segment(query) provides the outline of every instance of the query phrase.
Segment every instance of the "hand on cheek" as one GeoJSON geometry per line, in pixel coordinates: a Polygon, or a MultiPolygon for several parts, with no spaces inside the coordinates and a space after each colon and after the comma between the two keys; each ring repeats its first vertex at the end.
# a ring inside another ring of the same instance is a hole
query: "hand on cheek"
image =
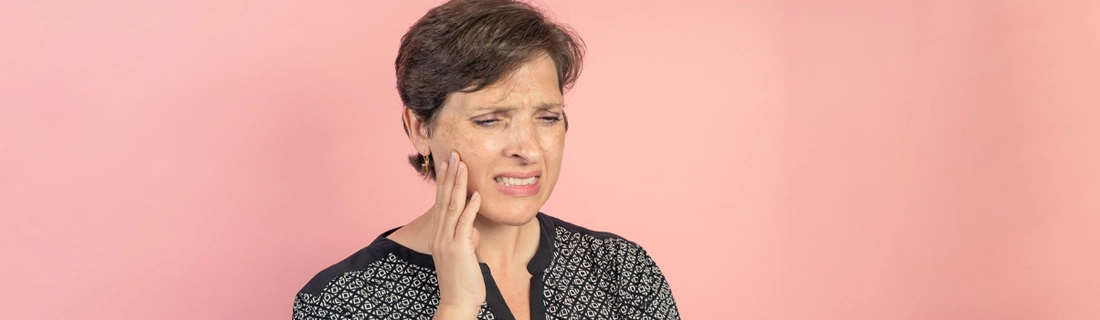
{"type": "Polygon", "coordinates": [[[476,314],[485,297],[485,287],[475,252],[479,239],[479,232],[472,226],[481,200],[476,196],[467,201],[464,196],[467,192],[466,183],[468,170],[457,154],[451,153],[449,158],[438,166],[436,202],[431,211],[430,229],[429,248],[437,270],[440,293],[439,312],[462,314],[461,318],[469,318],[476,314]]]}

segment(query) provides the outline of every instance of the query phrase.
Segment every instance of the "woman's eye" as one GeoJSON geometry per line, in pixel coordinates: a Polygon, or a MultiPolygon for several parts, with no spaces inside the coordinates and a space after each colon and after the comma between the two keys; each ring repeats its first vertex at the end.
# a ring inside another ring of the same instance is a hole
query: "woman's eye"
{"type": "Polygon", "coordinates": [[[475,120],[474,123],[479,126],[485,127],[489,127],[499,121],[499,119],[489,119],[485,120],[475,120]]]}

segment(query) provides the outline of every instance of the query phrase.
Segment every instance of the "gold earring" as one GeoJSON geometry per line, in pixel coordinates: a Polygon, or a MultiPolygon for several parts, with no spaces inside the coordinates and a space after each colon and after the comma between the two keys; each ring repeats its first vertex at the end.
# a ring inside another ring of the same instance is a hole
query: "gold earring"
{"type": "Polygon", "coordinates": [[[424,159],[421,167],[422,171],[425,175],[429,174],[429,160],[430,154],[421,157],[424,159]]]}

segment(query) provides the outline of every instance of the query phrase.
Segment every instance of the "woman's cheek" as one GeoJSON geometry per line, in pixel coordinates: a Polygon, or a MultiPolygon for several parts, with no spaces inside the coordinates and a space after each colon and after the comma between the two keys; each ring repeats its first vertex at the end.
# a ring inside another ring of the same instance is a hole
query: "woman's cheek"
{"type": "Polygon", "coordinates": [[[545,135],[542,143],[544,147],[548,151],[552,151],[558,154],[560,154],[563,149],[564,143],[564,133],[553,132],[553,133],[545,135]]]}

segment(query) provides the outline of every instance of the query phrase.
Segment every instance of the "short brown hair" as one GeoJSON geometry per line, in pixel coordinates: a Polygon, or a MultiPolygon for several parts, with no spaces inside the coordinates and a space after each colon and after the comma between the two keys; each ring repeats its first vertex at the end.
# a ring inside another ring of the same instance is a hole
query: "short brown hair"
{"type": "MultiPolygon", "coordinates": [[[[511,0],[452,0],[431,10],[414,24],[402,38],[398,55],[395,62],[397,86],[403,105],[410,109],[421,122],[428,126],[429,136],[436,116],[448,94],[454,92],[475,92],[495,83],[525,63],[545,53],[554,61],[559,81],[559,89],[563,92],[571,87],[580,74],[584,50],[583,41],[566,26],[549,21],[542,12],[527,3],[511,0]]],[[[429,155],[428,173],[420,170],[425,157],[419,154],[409,155],[409,161],[426,179],[435,179],[434,163],[429,155]]]]}

